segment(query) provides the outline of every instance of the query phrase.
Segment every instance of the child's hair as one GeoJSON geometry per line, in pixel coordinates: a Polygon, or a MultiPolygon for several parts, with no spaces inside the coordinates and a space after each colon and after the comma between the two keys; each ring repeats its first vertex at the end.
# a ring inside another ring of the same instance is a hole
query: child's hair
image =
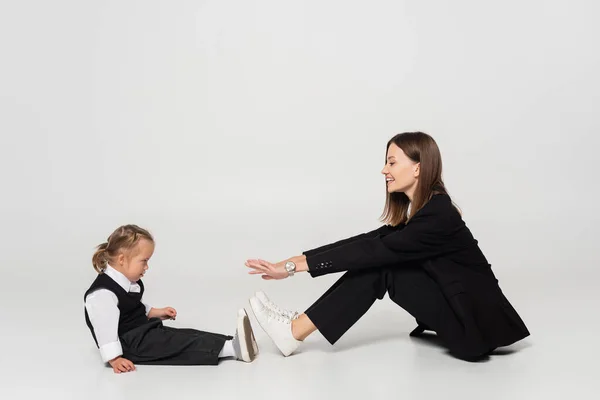
{"type": "Polygon", "coordinates": [[[128,224],[130,225],[124,225],[118,228],[108,237],[107,242],[101,244],[97,246],[97,249],[92,258],[92,263],[94,268],[98,273],[102,273],[106,269],[106,265],[118,254],[120,250],[130,251],[141,239],[146,239],[154,243],[154,237],[146,230],[136,225],[128,224]]]}

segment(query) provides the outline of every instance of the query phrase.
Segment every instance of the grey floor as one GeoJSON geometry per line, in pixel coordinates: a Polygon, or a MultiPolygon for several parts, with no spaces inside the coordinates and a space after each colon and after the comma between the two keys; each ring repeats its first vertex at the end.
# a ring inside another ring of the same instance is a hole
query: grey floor
{"type": "MultiPolygon", "coordinates": [[[[178,399],[221,398],[268,399],[346,398],[368,399],[391,398],[416,399],[438,398],[477,399],[533,399],[596,398],[597,386],[593,381],[599,377],[597,337],[599,301],[593,271],[541,273],[540,269],[528,271],[497,271],[504,291],[530,328],[531,336],[483,362],[469,363],[455,359],[434,343],[409,337],[408,332],[415,326],[412,318],[386,298],[379,302],[333,347],[318,332],[310,337],[297,354],[284,359],[252,318],[261,353],[253,364],[226,360],[216,367],[174,367],[140,366],[135,373],[117,375],[103,365],[84,322],[81,304],[81,288],[73,283],[56,280],[51,286],[46,279],[15,271],[3,279],[2,294],[5,299],[7,329],[3,326],[2,399],[29,398],[33,395],[91,399],[162,398],[171,395],[178,399]]],[[[336,275],[313,279],[306,275],[282,282],[264,282],[243,275],[238,278],[166,276],[157,271],[157,279],[146,278],[146,285],[153,293],[146,298],[158,306],[175,306],[180,316],[170,325],[231,333],[236,307],[247,305],[246,298],[256,289],[263,289],[282,306],[304,309],[336,279],[336,275]]]]}

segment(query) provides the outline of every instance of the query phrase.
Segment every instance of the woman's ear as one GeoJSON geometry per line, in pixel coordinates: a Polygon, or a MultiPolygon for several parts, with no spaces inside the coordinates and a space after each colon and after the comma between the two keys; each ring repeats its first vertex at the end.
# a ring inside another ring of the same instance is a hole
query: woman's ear
{"type": "Polygon", "coordinates": [[[420,162],[418,163],[416,163],[414,167],[414,177],[417,178],[419,177],[420,171],[420,162]]]}

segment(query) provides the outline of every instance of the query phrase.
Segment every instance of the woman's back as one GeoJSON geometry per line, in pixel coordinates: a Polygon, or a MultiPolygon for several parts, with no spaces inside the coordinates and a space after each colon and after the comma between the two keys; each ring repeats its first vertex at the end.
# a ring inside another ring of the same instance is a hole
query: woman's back
{"type": "Polygon", "coordinates": [[[478,242],[462,218],[459,212],[453,205],[450,196],[443,194],[433,196],[432,200],[439,204],[432,204],[436,207],[437,218],[445,220],[444,224],[447,224],[446,230],[448,233],[446,245],[449,251],[443,256],[453,262],[472,271],[491,277],[495,278],[490,264],[480,248],[478,242]]]}

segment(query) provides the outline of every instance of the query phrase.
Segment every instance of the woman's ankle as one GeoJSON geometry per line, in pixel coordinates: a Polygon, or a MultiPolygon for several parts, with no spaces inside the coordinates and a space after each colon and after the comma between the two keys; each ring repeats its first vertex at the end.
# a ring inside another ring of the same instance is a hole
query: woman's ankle
{"type": "Polygon", "coordinates": [[[299,341],[305,340],[316,328],[312,322],[305,314],[301,314],[297,319],[292,320],[292,334],[295,339],[299,341]]]}
{"type": "Polygon", "coordinates": [[[296,340],[300,340],[299,337],[299,332],[297,321],[297,319],[295,319],[291,321],[291,327],[292,335],[296,340]]]}

